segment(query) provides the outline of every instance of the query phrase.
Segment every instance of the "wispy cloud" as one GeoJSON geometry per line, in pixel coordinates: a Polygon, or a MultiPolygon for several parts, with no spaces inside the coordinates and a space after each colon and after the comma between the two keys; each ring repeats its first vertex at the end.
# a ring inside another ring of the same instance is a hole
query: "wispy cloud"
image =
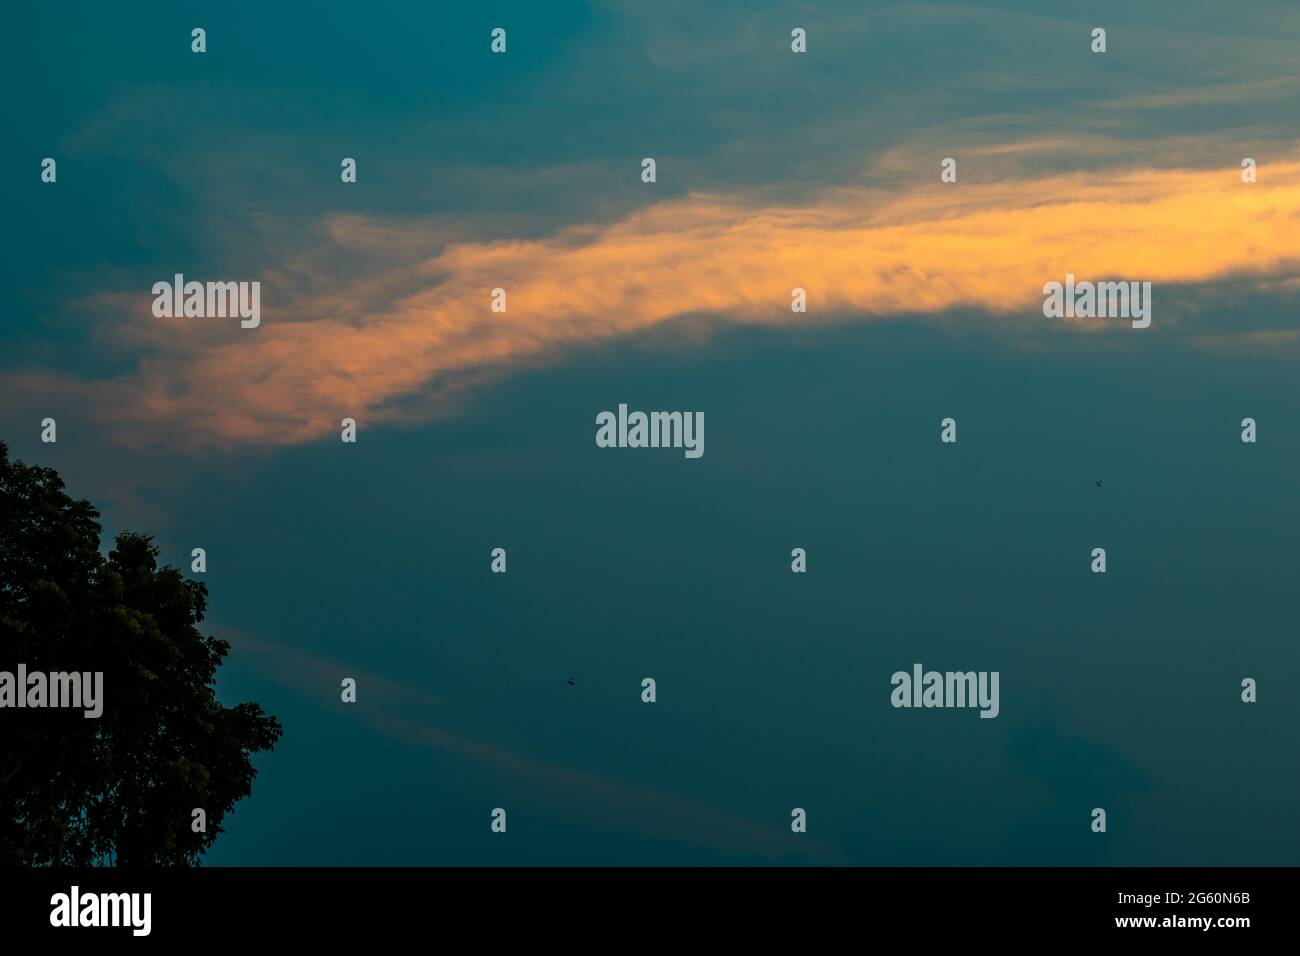
{"type": "MultiPolygon", "coordinates": [[[[741,323],[787,324],[974,310],[1008,319],[1007,338],[1043,329],[1041,285],[1070,271],[1080,278],[1133,278],[1166,285],[1231,278],[1274,282],[1297,272],[1300,250],[1300,161],[1266,163],[1256,184],[1243,184],[1236,169],[1140,169],[946,185],[935,182],[900,193],[863,189],[831,189],[803,204],[770,204],[742,195],[693,195],[653,205],[611,223],[571,226],[539,239],[454,242],[443,223],[394,223],[356,215],[334,216],[324,225],[325,242],[291,256],[263,276],[263,326],[253,331],[216,319],[154,319],[149,291],[103,297],[86,307],[120,313],[110,335],[127,337],[146,355],[129,375],[100,381],[29,371],[8,376],[11,392],[78,399],[122,444],[267,445],[307,442],[335,432],[343,416],[369,423],[397,421],[446,409],[466,389],[521,366],[547,362],[564,353],[701,313],[741,323]],[[810,314],[790,313],[793,287],[807,289],[810,314]],[[497,286],[508,290],[508,312],[492,313],[489,294],[497,286]],[[423,247],[441,250],[421,259],[423,247]]],[[[1163,309],[1157,291],[1156,332],[1177,326],[1179,314],[1163,309]]],[[[1059,328],[1106,328],[1094,321],[1059,328]]]]}
{"type": "Polygon", "coordinates": [[[471,761],[487,771],[526,784],[533,808],[590,826],[608,828],[715,851],[769,859],[791,857],[823,862],[838,862],[838,852],[818,840],[794,835],[780,825],[764,825],[674,794],[622,781],[604,774],[563,766],[526,756],[509,748],[451,732],[429,721],[422,713],[439,704],[432,695],[380,675],[360,672],[353,666],[223,627],[221,631],[246,663],[251,663],[262,675],[314,701],[332,700],[342,675],[356,678],[368,702],[349,705],[349,712],[376,733],[414,747],[429,748],[471,761]]]}

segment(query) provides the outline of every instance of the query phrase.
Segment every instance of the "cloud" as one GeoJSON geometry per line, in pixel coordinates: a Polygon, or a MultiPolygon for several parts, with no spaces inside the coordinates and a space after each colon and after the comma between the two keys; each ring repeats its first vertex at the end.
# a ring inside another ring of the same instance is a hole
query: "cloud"
{"type": "Polygon", "coordinates": [[[412,746],[432,749],[469,760],[489,772],[526,784],[532,806],[588,826],[611,828],[725,853],[777,859],[787,856],[822,862],[839,862],[839,852],[822,842],[793,834],[783,826],[760,824],[670,793],[624,782],[603,774],[571,768],[527,757],[505,747],[457,734],[410,713],[438,705],[437,699],[418,689],[313,654],[222,627],[221,631],[245,662],[253,664],[262,675],[316,701],[330,699],[343,674],[356,678],[371,703],[353,705],[348,711],[380,735],[412,746]]]}
{"type": "MultiPolygon", "coordinates": [[[[898,193],[860,188],[828,190],[800,204],[767,203],[745,195],[691,195],[654,204],[608,224],[573,225],[541,238],[460,242],[450,240],[445,222],[394,223],[351,214],[324,222],[321,242],[263,274],[263,326],[249,331],[226,319],[154,319],[148,290],[99,298],[87,308],[131,313],[105,335],[128,338],[146,354],[130,374],[99,381],[29,371],[8,376],[7,389],[75,398],[124,445],[180,444],[186,447],[295,444],[335,434],[344,416],[368,425],[445,413],[470,389],[519,367],[549,362],[570,352],[698,314],[741,323],[784,324],[946,314],[958,309],[1002,317],[1007,341],[1043,332],[1042,284],[1071,272],[1081,279],[1128,279],[1154,282],[1154,335],[1177,328],[1180,318],[1161,288],[1226,279],[1273,283],[1300,270],[1300,161],[1265,163],[1256,184],[1242,184],[1238,167],[1074,172],[996,182],[940,184],[937,163],[922,185],[898,193]],[[793,287],[807,289],[809,315],[790,313],[793,287]],[[490,311],[491,289],[507,289],[508,312],[490,311]]],[[[1059,331],[1119,330],[1123,322],[1056,322],[1059,331]]]]}

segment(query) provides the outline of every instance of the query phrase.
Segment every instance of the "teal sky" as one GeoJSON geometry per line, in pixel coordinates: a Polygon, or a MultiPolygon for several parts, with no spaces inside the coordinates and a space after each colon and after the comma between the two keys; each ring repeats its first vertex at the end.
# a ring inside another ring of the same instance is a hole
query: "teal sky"
{"type": "Polygon", "coordinates": [[[1300,13],[1291,3],[924,4],[372,4],[315,8],[263,4],[30,7],[14,12],[0,181],[9,226],[0,271],[11,302],[0,323],[0,433],[18,459],[58,468],[72,493],[98,505],[106,531],[151,531],[172,565],[208,550],[209,631],[234,645],[217,687],[225,704],[256,699],[286,730],[205,860],[210,864],[998,864],[1239,865],[1300,863],[1294,555],[1300,458],[1300,162],[1294,129],[1300,13]],[[1068,271],[1154,281],[1153,328],[1044,319],[1040,287],[1068,271]],[[919,661],[931,669],[1000,671],[1001,715],[891,709],[889,676],[919,661]],[[263,324],[152,318],[150,286],[178,271],[196,279],[262,280],[263,324]],[[706,454],[596,449],[594,415],[618,405],[705,412],[706,454]],[[512,290],[507,316],[487,312],[489,288],[512,290]],[[808,286],[809,314],[788,313],[789,288],[808,286]],[[337,439],[343,415],[360,422],[355,446],[337,439]],[[959,443],[940,444],[939,420],[958,419],[959,443]],[[492,548],[508,549],[508,574],[488,573],[492,548]],[[508,834],[489,833],[491,808],[508,809],[508,834]],[[358,158],[358,183],[340,183],[340,158],[358,158]],[[338,701],[343,676],[359,679],[357,704],[338,701]],[[1107,548],[1108,574],[1088,573],[1092,548],[1107,548]],[[959,159],[958,183],[938,183],[945,156],[959,159]],[[791,548],[807,548],[808,574],[790,573],[791,548]],[[808,833],[790,833],[791,808],[808,809],[808,833]],[[1259,681],[1259,703],[1240,702],[1241,678],[1259,681]],[[1090,833],[1091,808],[1107,808],[1108,833],[1090,833]],[[808,30],[808,54],[789,52],[794,26],[808,30]],[[1088,51],[1093,26],[1109,33],[1104,56],[1088,51]],[[508,29],[508,53],[488,51],[495,26],[508,29]],[[57,184],[39,181],[43,157],[58,159],[57,184]],[[58,419],[58,444],[39,441],[45,416],[58,419]],[[189,52],[194,26],[207,29],[208,53],[189,52]],[[1240,183],[1245,156],[1258,159],[1259,182],[1240,183]],[[657,158],[657,183],[640,182],[644,156],[657,158]],[[644,676],[657,679],[658,702],[640,702],[644,676]],[[1260,426],[1256,445],[1239,440],[1245,416],[1260,426]]]}

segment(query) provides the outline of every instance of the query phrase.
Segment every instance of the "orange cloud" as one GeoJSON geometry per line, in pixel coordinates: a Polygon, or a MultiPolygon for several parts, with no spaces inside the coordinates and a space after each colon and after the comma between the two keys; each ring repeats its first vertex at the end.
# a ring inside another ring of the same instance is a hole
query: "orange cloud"
{"type": "MultiPolygon", "coordinates": [[[[368,424],[409,417],[411,397],[419,398],[420,415],[476,383],[523,364],[539,363],[574,346],[625,336],[688,314],[706,313],[737,322],[777,324],[943,312],[964,307],[1007,316],[1015,323],[1042,323],[1042,284],[1071,272],[1081,279],[1124,278],[1154,282],[1154,323],[1149,335],[1176,323],[1177,316],[1161,310],[1160,285],[1252,276],[1275,281],[1300,259],[1300,162],[1264,164],[1257,184],[1242,184],[1237,167],[1208,170],[1154,170],[1070,174],[994,183],[943,184],[935,182],[902,193],[841,188],[801,205],[764,204],[741,196],[695,195],[655,204],[609,225],[571,227],[542,239],[450,243],[435,227],[402,227],[350,215],[329,220],[327,245],[263,277],[263,324],[253,331],[212,319],[154,319],[146,289],[133,304],[135,332],[153,353],[127,378],[95,383],[59,382],[62,389],[79,389],[127,445],[181,432],[191,445],[298,443],[336,433],[342,416],[368,424]],[[789,306],[792,287],[807,289],[809,315],[792,314],[789,306]],[[490,311],[490,289],[507,289],[508,313],[490,311]],[[385,265],[348,275],[349,257],[385,265]],[[412,250],[442,245],[439,254],[421,260],[412,250]]],[[[1115,323],[1074,321],[1072,328],[1119,328],[1115,323]]]]}

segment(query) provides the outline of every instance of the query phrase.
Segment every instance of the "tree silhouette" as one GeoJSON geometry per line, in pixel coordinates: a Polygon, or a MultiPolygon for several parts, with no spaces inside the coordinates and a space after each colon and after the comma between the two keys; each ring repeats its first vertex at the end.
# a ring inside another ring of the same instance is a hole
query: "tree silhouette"
{"type": "Polygon", "coordinates": [[[282,732],[278,721],[252,702],[228,708],[216,700],[213,687],[216,670],[229,651],[229,643],[200,634],[207,594],[205,585],[184,578],[176,568],[156,566],[159,552],[148,535],[121,533],[106,559],[100,552],[99,514],[88,501],[70,499],[56,471],[9,460],[7,445],[0,441],[0,670],[14,673],[21,662],[30,672],[103,672],[103,716],[90,720],[77,708],[0,708],[0,865],[89,865],[110,860],[120,865],[194,864],[220,831],[222,819],[249,790],[256,772],[249,755],[272,748],[282,732]],[[200,807],[206,812],[206,832],[193,832],[192,811],[200,807]]]}

